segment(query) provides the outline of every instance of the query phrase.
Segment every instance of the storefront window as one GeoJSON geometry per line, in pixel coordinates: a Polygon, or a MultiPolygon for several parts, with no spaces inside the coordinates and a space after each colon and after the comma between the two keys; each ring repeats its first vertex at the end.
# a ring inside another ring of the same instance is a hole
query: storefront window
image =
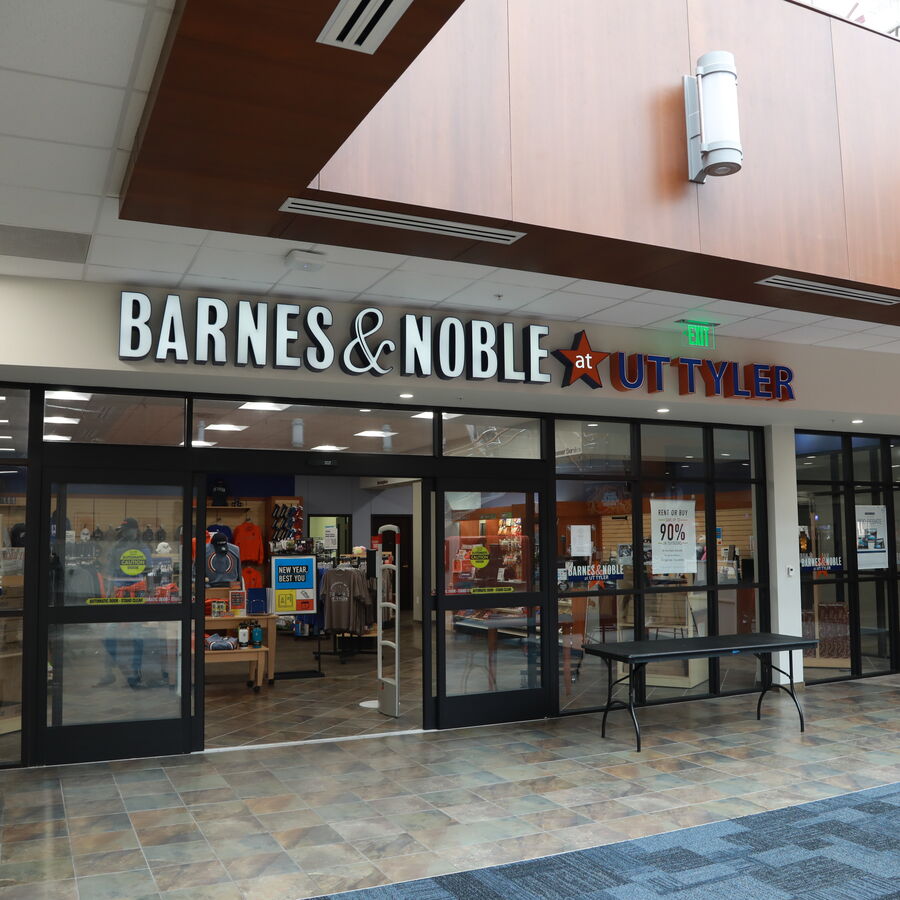
{"type": "Polygon", "coordinates": [[[92,393],[79,390],[57,389],[45,391],[43,434],[44,442],[166,446],[175,447],[184,444],[185,399],[174,397],[92,393]]]}
{"type": "Polygon", "coordinates": [[[28,451],[29,391],[20,389],[0,387],[0,466],[7,460],[27,457],[28,451]]]}
{"type": "Polygon", "coordinates": [[[852,455],[853,475],[854,481],[873,482],[879,482],[883,480],[881,461],[881,442],[879,438],[865,437],[852,437],[852,455]]]}
{"type": "MultiPolygon", "coordinates": [[[[720,589],[717,594],[718,632],[723,635],[734,634],[747,634],[759,632],[759,592],[752,588],[736,588],[720,589]]],[[[757,658],[750,654],[736,654],[719,658],[719,677],[720,691],[725,692],[741,690],[751,690],[758,684],[760,675],[757,658]]]]}
{"type": "Polygon", "coordinates": [[[433,451],[432,426],[433,413],[414,408],[394,409],[332,407],[262,401],[196,399],[193,406],[192,438],[194,447],[312,451],[330,454],[341,453],[431,455],[433,451]]]}
{"type": "Polygon", "coordinates": [[[557,581],[560,592],[577,591],[618,590],[632,586],[634,582],[634,568],[631,489],[627,483],[572,480],[558,480],[557,485],[557,581]]]}
{"type": "Polygon", "coordinates": [[[652,587],[666,587],[704,585],[708,584],[708,563],[710,555],[706,540],[705,496],[702,485],[646,483],[644,487],[642,508],[642,553],[645,584],[652,587]]]}
{"type": "Polygon", "coordinates": [[[480,595],[531,592],[539,589],[539,580],[536,573],[538,520],[536,496],[530,492],[446,491],[445,496],[444,525],[446,593],[480,595]]]}
{"type": "MultiPolygon", "coordinates": [[[[668,592],[650,592],[645,597],[645,627],[648,639],[653,640],[680,639],[704,636],[709,634],[707,596],[706,591],[672,591],[668,592]]],[[[645,679],[648,700],[709,693],[709,665],[706,659],[668,661],[647,665],[645,679]]]]}
{"type": "Polygon", "coordinates": [[[740,429],[721,429],[714,429],[714,477],[740,480],[756,477],[756,457],[752,432],[740,429]]]}
{"type": "Polygon", "coordinates": [[[843,477],[843,460],[842,456],[843,444],[841,436],[836,434],[823,434],[797,433],[795,437],[797,477],[801,481],[840,481],[843,477]]]}
{"type": "MultiPolygon", "coordinates": [[[[607,686],[607,667],[603,659],[584,653],[584,645],[613,643],[634,640],[634,598],[631,594],[607,595],[596,596],[575,595],[560,599],[558,608],[560,660],[559,699],[561,709],[570,710],[595,707],[605,701],[607,686]]],[[[621,698],[628,691],[621,685],[614,691],[614,697],[621,698]]]]}
{"type": "Polygon", "coordinates": [[[757,544],[756,487],[745,484],[722,483],[715,486],[716,519],[715,523],[717,576],[719,585],[756,582],[758,578],[757,565],[757,544]]]}
{"type": "Polygon", "coordinates": [[[844,535],[844,509],[842,493],[837,489],[827,486],[799,485],[798,490],[798,518],[799,528],[798,537],[800,553],[801,575],[816,580],[831,580],[846,577],[846,543],[844,535]]]}
{"type": "Polygon", "coordinates": [[[496,416],[482,416],[465,413],[444,413],[442,417],[443,429],[443,455],[483,458],[541,459],[540,424],[539,419],[496,416]]]}
{"type": "Polygon", "coordinates": [[[859,585],[859,597],[861,668],[862,673],[889,672],[891,667],[891,640],[888,611],[888,594],[886,582],[882,579],[872,581],[862,581],[859,585]]]}
{"type": "Polygon", "coordinates": [[[807,684],[851,674],[850,610],[849,597],[849,586],[843,583],[825,584],[807,581],[801,583],[801,603],[803,636],[817,639],[819,643],[815,649],[804,650],[804,673],[807,684]]]}
{"type": "Polygon", "coordinates": [[[458,609],[447,612],[445,622],[446,696],[453,696],[533,689],[541,687],[540,646],[540,607],[527,606],[480,609],[458,609]]]}
{"type": "Polygon", "coordinates": [[[555,425],[555,455],[557,473],[565,474],[628,475],[632,472],[631,426],[627,423],[584,420],[573,420],[557,419],[555,425]]]}
{"type": "Polygon", "coordinates": [[[703,432],[701,427],[687,426],[643,425],[641,429],[641,441],[642,473],[644,477],[667,478],[702,478],[706,474],[703,432]]]}

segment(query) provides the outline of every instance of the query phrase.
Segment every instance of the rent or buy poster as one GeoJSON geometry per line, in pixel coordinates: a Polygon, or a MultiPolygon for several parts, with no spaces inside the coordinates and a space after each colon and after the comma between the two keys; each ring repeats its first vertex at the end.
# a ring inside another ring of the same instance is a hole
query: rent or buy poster
{"type": "Polygon", "coordinates": [[[695,500],[660,500],[650,499],[651,525],[652,575],[697,573],[697,565],[695,517],[695,500]]]}
{"type": "Polygon", "coordinates": [[[888,564],[887,541],[887,520],[886,505],[857,505],[855,508],[858,568],[861,570],[886,568],[888,564]]]}

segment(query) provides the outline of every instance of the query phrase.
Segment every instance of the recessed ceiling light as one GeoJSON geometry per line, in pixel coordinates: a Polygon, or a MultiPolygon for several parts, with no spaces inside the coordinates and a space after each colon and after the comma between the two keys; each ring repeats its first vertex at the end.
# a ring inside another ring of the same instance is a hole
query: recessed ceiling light
{"type": "Polygon", "coordinates": [[[587,427],[591,427],[595,428],[598,427],[598,423],[587,423],[587,427]]]}
{"type": "MultiPolygon", "coordinates": [[[[49,442],[62,442],[71,441],[71,436],[66,435],[52,434],[46,434],[43,436],[43,440],[49,442]]],[[[1,449],[7,449],[5,448],[0,448],[1,449]]]]}
{"type": "MultiPolygon", "coordinates": [[[[424,411],[413,415],[410,418],[432,419],[435,417],[432,411],[424,411]]],[[[460,417],[462,414],[442,412],[441,417],[444,421],[460,417]]]]}
{"type": "Polygon", "coordinates": [[[212,430],[216,431],[239,432],[247,429],[248,426],[225,423],[220,423],[216,424],[212,424],[204,426],[206,431],[212,430]]]}
{"type": "Polygon", "coordinates": [[[0,396],[0,402],[4,401],[7,399],[6,396],[0,396]]]}
{"type": "Polygon", "coordinates": [[[7,419],[0,419],[0,424],[9,424],[9,420],[7,419]]]}
{"type": "MultiPolygon", "coordinates": [[[[59,416],[45,416],[43,420],[45,424],[72,425],[76,425],[80,423],[80,419],[78,418],[59,416]]],[[[7,421],[5,420],[0,420],[1,421],[7,421]]]]}
{"type": "Polygon", "coordinates": [[[853,419],[855,420],[851,420],[851,424],[863,424],[864,420],[860,419],[853,419]]]}
{"type": "Polygon", "coordinates": [[[211,447],[216,446],[217,442],[212,442],[204,440],[192,440],[191,444],[193,448],[194,447],[211,447]]]}
{"type": "Polygon", "coordinates": [[[238,409],[261,411],[282,411],[289,408],[291,404],[282,404],[264,401],[250,401],[241,405],[238,409]]]}
{"type": "Polygon", "coordinates": [[[748,467],[751,465],[749,463],[745,462],[741,464],[743,465],[741,466],[748,467]]]}
{"type": "Polygon", "coordinates": [[[415,396],[411,393],[402,393],[398,396],[402,399],[411,399],[415,396]]]}
{"type": "Polygon", "coordinates": [[[86,402],[91,400],[93,395],[89,393],[76,392],[67,390],[60,390],[56,391],[48,391],[44,394],[46,399],[57,400],[81,401],[86,402]]]}
{"type": "Polygon", "coordinates": [[[686,454],[685,459],[694,459],[694,456],[692,455],[687,455],[686,454]]]}
{"type": "Polygon", "coordinates": [[[812,464],[813,463],[806,462],[802,465],[807,466],[811,466],[812,464]]]}
{"type": "Polygon", "coordinates": [[[670,408],[659,408],[655,411],[662,414],[670,412],[670,408]]]}
{"type": "Polygon", "coordinates": [[[12,440],[14,436],[8,435],[0,435],[0,440],[12,440]]]}
{"type": "Polygon", "coordinates": [[[722,452],[721,455],[723,457],[730,457],[731,455],[730,453],[726,452],[722,452]]]}
{"type": "Polygon", "coordinates": [[[358,410],[362,413],[367,413],[371,412],[371,409],[367,408],[363,408],[358,410]]]}
{"type": "Polygon", "coordinates": [[[394,431],[369,430],[365,430],[355,434],[355,436],[364,437],[391,437],[399,433],[394,431]]]}
{"type": "Polygon", "coordinates": [[[805,458],[810,459],[815,459],[815,456],[813,455],[809,455],[805,458]]]}
{"type": "Polygon", "coordinates": [[[13,474],[19,474],[19,470],[0,470],[0,475],[13,474]]]}
{"type": "Polygon", "coordinates": [[[900,464],[894,464],[890,467],[895,468],[896,468],[900,467],[900,464]]]}
{"type": "Polygon", "coordinates": [[[312,448],[313,451],[330,452],[337,452],[346,450],[348,448],[344,446],[340,446],[325,444],[319,445],[312,448]]]}

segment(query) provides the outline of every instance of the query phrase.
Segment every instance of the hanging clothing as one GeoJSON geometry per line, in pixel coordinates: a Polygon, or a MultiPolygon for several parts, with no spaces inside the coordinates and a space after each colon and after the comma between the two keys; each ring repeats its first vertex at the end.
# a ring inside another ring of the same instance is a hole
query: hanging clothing
{"type": "Polygon", "coordinates": [[[212,533],[220,533],[225,535],[226,539],[229,543],[234,543],[231,529],[228,525],[215,523],[217,524],[213,524],[207,525],[207,532],[212,533]]]}
{"type": "Polygon", "coordinates": [[[340,633],[362,634],[374,620],[373,611],[374,609],[364,575],[360,570],[351,568],[339,568],[326,571],[323,577],[320,598],[325,608],[325,630],[340,633]]]}
{"type": "Polygon", "coordinates": [[[241,557],[244,562],[264,563],[264,547],[261,530],[253,522],[245,521],[237,526],[234,530],[232,541],[240,549],[241,557]]]}
{"type": "MultiPolygon", "coordinates": [[[[246,566],[242,569],[242,573],[245,589],[252,589],[265,587],[261,573],[256,569],[251,566],[246,566]]],[[[242,560],[243,558],[243,551],[241,550],[242,560]]]]}

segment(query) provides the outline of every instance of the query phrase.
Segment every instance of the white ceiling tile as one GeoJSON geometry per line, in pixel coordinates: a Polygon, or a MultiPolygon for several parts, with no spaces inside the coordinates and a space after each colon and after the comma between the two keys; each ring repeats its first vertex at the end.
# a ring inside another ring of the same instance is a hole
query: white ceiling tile
{"type": "Polygon", "coordinates": [[[542,297],[548,293],[544,287],[523,286],[484,280],[475,282],[446,300],[441,307],[454,308],[474,308],[500,311],[517,309],[542,297]]]}
{"type": "Polygon", "coordinates": [[[103,193],[111,151],[72,145],[5,136],[0,136],[0,183],[19,186],[97,195],[103,193]]]}
{"type": "Polygon", "coordinates": [[[398,270],[387,274],[370,288],[372,293],[383,296],[405,297],[411,299],[418,299],[435,302],[443,300],[471,284],[470,279],[445,277],[398,270]]]}
{"type": "Polygon", "coordinates": [[[149,91],[152,83],[171,18],[171,11],[158,9],[153,12],[151,21],[142,47],[134,82],[134,89],[141,91],[149,91]]]}
{"type": "Polygon", "coordinates": [[[622,300],[632,299],[648,292],[647,288],[642,288],[610,283],[580,279],[566,285],[566,291],[572,293],[580,293],[594,296],[607,297],[622,300]]]}
{"type": "Polygon", "coordinates": [[[115,267],[87,264],[85,268],[84,279],[88,281],[123,284],[134,286],[161,286],[167,288],[176,293],[179,275],[156,271],[141,270],[124,267],[115,267]]]}
{"type": "Polygon", "coordinates": [[[859,333],[852,333],[842,337],[839,337],[817,342],[816,346],[834,347],[852,349],[865,349],[876,346],[880,344],[887,344],[892,342],[892,338],[859,333]]]}
{"type": "Polygon", "coordinates": [[[715,312],[736,315],[740,317],[747,317],[760,315],[764,313],[774,311],[773,307],[748,303],[726,300],[716,300],[703,306],[705,312],[715,312]]]}
{"type": "Polygon", "coordinates": [[[637,301],[628,301],[585,317],[582,321],[587,321],[600,323],[642,326],[673,319],[678,316],[678,311],[667,306],[637,301]]]}
{"type": "Polygon", "coordinates": [[[197,250],[194,246],[137,239],[97,235],[93,238],[88,259],[89,263],[98,265],[152,271],[183,274],[190,264],[197,250]]]}
{"type": "Polygon", "coordinates": [[[694,313],[688,312],[686,316],[684,311],[669,309],[667,315],[655,322],[649,323],[645,327],[661,330],[669,331],[680,334],[684,329],[684,324],[680,319],[696,320],[702,323],[711,322],[715,325],[717,335],[720,328],[748,321],[737,316],[732,316],[718,313],[713,316],[704,316],[705,308],[694,313]]]}
{"type": "Polygon", "coordinates": [[[883,344],[873,348],[874,352],[879,352],[900,353],[900,341],[892,341],[891,343],[883,344]]]}
{"type": "Polygon", "coordinates": [[[445,260],[417,257],[410,257],[403,262],[399,268],[405,271],[412,271],[430,274],[473,279],[481,278],[497,271],[495,267],[449,260],[445,260]]]}
{"type": "Polygon", "coordinates": [[[102,0],[5,0],[2,7],[2,27],[0,31],[0,59],[5,67],[31,72],[121,87],[127,86],[141,31],[145,12],[143,8],[102,0]]]}
{"type": "Polygon", "coordinates": [[[311,272],[298,269],[290,269],[278,283],[279,288],[285,286],[296,288],[308,287],[356,294],[371,287],[384,277],[385,271],[381,269],[346,265],[328,262],[321,270],[311,272]]]}
{"type": "Polygon", "coordinates": [[[269,237],[214,231],[210,231],[204,243],[204,247],[242,252],[253,252],[274,255],[282,259],[290,250],[297,249],[309,250],[313,245],[308,243],[278,239],[269,237]]]}
{"type": "Polygon", "coordinates": [[[214,291],[225,293],[250,295],[251,300],[253,295],[266,295],[271,287],[271,283],[264,282],[241,281],[233,279],[217,278],[210,276],[186,275],[179,281],[179,288],[194,290],[199,292],[214,291]]]}
{"type": "Polygon", "coordinates": [[[537,315],[549,318],[577,319],[615,305],[619,304],[621,300],[559,291],[548,294],[522,307],[518,311],[524,314],[537,315]]]}
{"type": "Polygon", "coordinates": [[[646,293],[639,297],[640,302],[649,303],[683,309],[700,308],[716,301],[716,298],[712,298],[673,292],[653,290],[646,293]]]}
{"type": "Polygon", "coordinates": [[[298,288],[292,288],[285,286],[277,285],[270,291],[268,296],[275,298],[281,298],[304,302],[310,301],[326,303],[331,302],[348,302],[356,299],[356,293],[329,289],[317,289],[304,287],[298,288]]]}
{"type": "Polygon", "coordinates": [[[871,321],[863,321],[840,317],[826,317],[818,323],[823,327],[833,328],[834,330],[848,332],[867,331],[871,329],[873,324],[871,321]]]}
{"type": "Polygon", "coordinates": [[[716,336],[755,339],[764,338],[783,331],[786,327],[784,323],[758,318],[750,318],[716,328],[716,336]]]}
{"type": "Polygon", "coordinates": [[[80,263],[63,262],[8,256],[0,256],[0,275],[19,276],[41,278],[53,278],[81,280],[84,266],[80,263]]]}
{"type": "Polygon", "coordinates": [[[288,268],[282,257],[258,253],[230,251],[202,246],[187,274],[196,275],[203,275],[247,281],[266,282],[273,284],[287,274],[288,268]]]}
{"type": "Polygon", "coordinates": [[[106,187],[104,192],[106,196],[114,197],[118,197],[120,194],[128,164],[130,159],[130,151],[116,150],[110,164],[105,183],[106,187]]]}
{"type": "Polygon", "coordinates": [[[0,184],[0,224],[78,232],[88,234],[93,231],[101,198],[85,195],[18,187],[0,184]]]}
{"type": "Polygon", "coordinates": [[[325,244],[315,244],[314,249],[324,252],[331,261],[352,265],[366,266],[391,270],[403,263],[407,259],[405,255],[325,244]]]}
{"type": "Polygon", "coordinates": [[[128,151],[132,149],[134,140],[147,99],[147,93],[140,91],[133,91],[129,93],[122,122],[122,128],[118,138],[117,147],[122,150],[128,151]]]}
{"type": "Polygon", "coordinates": [[[114,143],[125,92],[121,89],[88,84],[40,75],[17,72],[0,69],[0,129],[4,134],[42,140],[49,140],[98,147],[111,148],[114,143]]]}
{"type": "Polygon", "coordinates": [[[437,301],[427,301],[415,298],[397,297],[385,295],[367,293],[364,300],[371,305],[386,306],[407,306],[428,309],[437,305],[437,301]]]}
{"type": "Polygon", "coordinates": [[[831,329],[824,328],[818,325],[808,325],[786,330],[768,338],[773,341],[789,343],[812,343],[845,336],[841,333],[831,329]]]}
{"type": "Polygon", "coordinates": [[[800,325],[813,324],[822,321],[826,316],[819,314],[814,314],[796,310],[788,309],[777,309],[772,312],[763,314],[761,318],[800,325]]]}
{"type": "Polygon", "coordinates": [[[892,325],[880,325],[876,327],[870,327],[865,333],[885,336],[900,340],[900,326],[892,325]]]}
{"type": "Polygon", "coordinates": [[[544,288],[545,292],[565,287],[575,281],[571,277],[552,275],[535,272],[503,268],[498,268],[490,276],[491,280],[513,285],[538,288],[544,288]]]}
{"type": "Polygon", "coordinates": [[[170,226],[120,219],[118,214],[119,210],[119,202],[117,198],[104,198],[102,205],[100,219],[95,232],[100,235],[199,246],[205,239],[207,232],[195,229],[170,226]]]}

